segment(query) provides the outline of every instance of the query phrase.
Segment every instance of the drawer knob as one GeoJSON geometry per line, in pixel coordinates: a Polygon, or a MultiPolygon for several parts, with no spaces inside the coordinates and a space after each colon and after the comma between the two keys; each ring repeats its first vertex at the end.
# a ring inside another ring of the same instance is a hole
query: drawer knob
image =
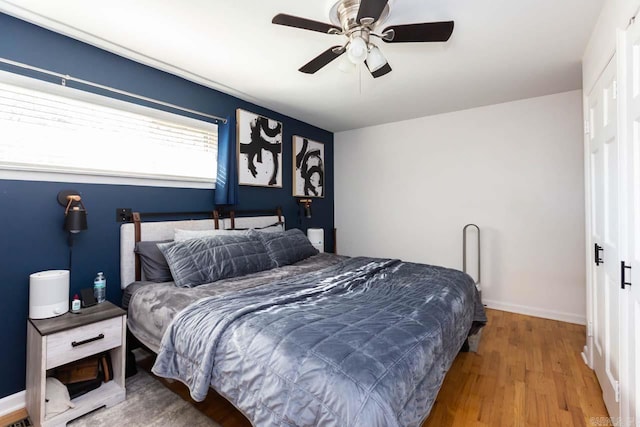
{"type": "Polygon", "coordinates": [[[76,347],[95,341],[102,339],[104,339],[105,335],[101,333],[98,336],[81,341],[78,342],[74,341],[71,343],[72,347],[76,347]]]}

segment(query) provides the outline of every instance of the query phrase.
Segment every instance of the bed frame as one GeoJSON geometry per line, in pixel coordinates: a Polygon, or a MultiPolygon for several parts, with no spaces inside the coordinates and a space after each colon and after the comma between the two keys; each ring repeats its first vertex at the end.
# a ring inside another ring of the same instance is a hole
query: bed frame
{"type": "Polygon", "coordinates": [[[172,240],[175,229],[194,230],[229,229],[237,229],[258,228],[280,223],[284,225],[284,218],[281,207],[269,210],[224,210],[217,209],[207,212],[153,212],[147,213],[133,212],[133,222],[121,225],[120,232],[120,265],[121,289],[125,289],[130,284],[135,281],[144,280],[143,272],[141,271],[139,257],[134,251],[136,243],[140,241],[149,241],[172,240]],[[158,221],[158,218],[205,216],[209,215],[209,219],[163,220],[158,221]],[[145,222],[142,218],[151,220],[145,222]]]}

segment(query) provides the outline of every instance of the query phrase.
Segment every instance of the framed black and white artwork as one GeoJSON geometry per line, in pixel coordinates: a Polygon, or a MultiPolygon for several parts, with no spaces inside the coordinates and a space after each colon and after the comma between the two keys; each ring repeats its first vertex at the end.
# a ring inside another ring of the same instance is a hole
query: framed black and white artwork
{"type": "Polygon", "coordinates": [[[282,188],[282,123],[238,108],[236,114],[237,124],[238,168],[238,184],[243,185],[261,186],[277,188],[282,188]]]}
{"type": "Polygon", "coordinates": [[[324,197],[324,179],[325,171],[324,144],[299,136],[293,136],[293,197],[324,197]]]}

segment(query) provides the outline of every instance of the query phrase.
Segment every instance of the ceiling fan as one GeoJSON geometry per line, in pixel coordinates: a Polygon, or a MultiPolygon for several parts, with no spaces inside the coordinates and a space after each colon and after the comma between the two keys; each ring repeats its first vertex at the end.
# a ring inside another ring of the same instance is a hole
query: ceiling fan
{"type": "Polygon", "coordinates": [[[278,14],[272,19],[272,23],[280,25],[304,29],[334,35],[347,36],[346,44],[331,47],[301,67],[298,71],[309,74],[313,74],[337,58],[346,53],[348,60],[347,64],[357,64],[364,63],[374,78],[381,77],[393,70],[377,46],[372,42],[372,38],[376,37],[387,43],[428,42],[444,42],[449,39],[453,31],[454,21],[420,23],[388,26],[380,31],[379,28],[388,17],[390,10],[388,0],[339,0],[330,11],[331,24],[285,14],[278,14]]]}

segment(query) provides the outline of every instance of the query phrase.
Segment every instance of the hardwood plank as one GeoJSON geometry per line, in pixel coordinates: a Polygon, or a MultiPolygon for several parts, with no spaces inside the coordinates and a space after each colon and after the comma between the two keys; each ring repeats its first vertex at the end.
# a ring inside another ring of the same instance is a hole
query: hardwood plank
{"type": "MultiPolygon", "coordinates": [[[[429,416],[421,427],[554,426],[588,426],[591,417],[608,417],[600,387],[593,371],[584,364],[580,355],[586,335],[584,326],[487,309],[489,323],[484,329],[477,353],[459,353],[447,375],[429,416]]],[[[249,421],[234,406],[212,390],[203,402],[193,402],[186,387],[181,382],[161,380],[163,384],[194,405],[202,412],[225,427],[251,427],[249,421]]],[[[139,364],[149,372],[154,361],[150,356],[139,364]]]]}
{"type": "Polygon", "coordinates": [[[21,420],[25,419],[28,415],[26,408],[25,408],[15,411],[6,415],[0,416],[0,426],[3,427],[8,426],[12,424],[21,420]]]}
{"type": "MultiPolygon", "coordinates": [[[[602,393],[594,373],[583,362],[580,353],[584,345],[586,335],[584,326],[487,309],[489,323],[484,329],[478,353],[460,354],[457,359],[469,357],[464,366],[470,368],[462,373],[455,371],[462,366],[454,363],[446,377],[431,414],[421,427],[451,427],[456,425],[439,413],[453,394],[458,401],[457,410],[474,410],[473,405],[464,404],[465,400],[475,401],[480,397],[481,404],[478,422],[493,426],[569,426],[589,425],[590,417],[608,417],[602,398],[602,393]],[[451,380],[458,375],[471,375],[476,374],[483,376],[479,382],[485,384],[470,390],[461,389],[456,381],[451,380]],[[475,360],[482,361],[478,366],[475,360]]],[[[465,418],[465,415],[455,414],[455,419],[465,418]]]]}

